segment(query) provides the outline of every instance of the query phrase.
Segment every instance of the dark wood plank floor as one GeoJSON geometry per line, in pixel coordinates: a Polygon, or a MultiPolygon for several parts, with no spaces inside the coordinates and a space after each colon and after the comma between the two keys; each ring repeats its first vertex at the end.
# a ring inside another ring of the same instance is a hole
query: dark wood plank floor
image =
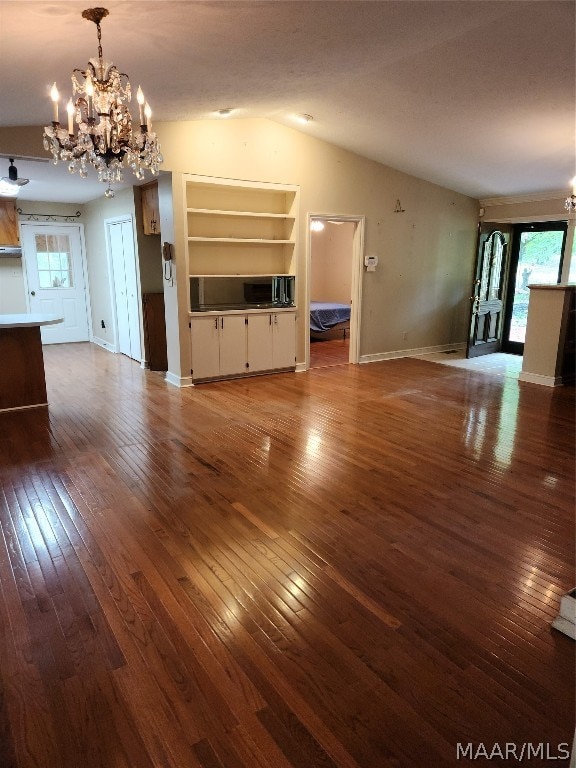
{"type": "MultiPolygon", "coordinates": [[[[144,768],[429,767],[458,765],[457,744],[549,743],[551,751],[572,740],[574,724],[574,641],[550,628],[562,594],[574,585],[574,389],[555,390],[412,359],[208,384],[181,391],[165,384],[161,375],[87,344],[48,347],[45,351],[50,408],[0,415],[0,765],[4,768],[144,768]]],[[[494,760],[496,765],[518,765],[518,760],[494,760]]],[[[538,759],[522,765],[553,764],[538,759]]]]}
{"type": "Polygon", "coordinates": [[[341,333],[337,338],[325,339],[310,339],[310,366],[312,369],[337,365],[348,364],[349,360],[349,337],[345,336],[341,333]]]}

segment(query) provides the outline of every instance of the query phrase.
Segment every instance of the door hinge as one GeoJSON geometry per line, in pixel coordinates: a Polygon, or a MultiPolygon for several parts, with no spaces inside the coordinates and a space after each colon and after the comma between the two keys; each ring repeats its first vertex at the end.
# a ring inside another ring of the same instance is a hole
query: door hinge
{"type": "Polygon", "coordinates": [[[249,365],[248,361],[245,365],[245,366],[248,370],[249,367],[249,365]]]}
{"type": "Polygon", "coordinates": [[[191,322],[189,322],[188,325],[191,330],[191,322]]]}
{"type": "Polygon", "coordinates": [[[245,321],[245,325],[248,325],[248,319],[246,316],[245,321]]]}
{"type": "Polygon", "coordinates": [[[193,369],[190,369],[190,374],[193,375],[193,369]]]}

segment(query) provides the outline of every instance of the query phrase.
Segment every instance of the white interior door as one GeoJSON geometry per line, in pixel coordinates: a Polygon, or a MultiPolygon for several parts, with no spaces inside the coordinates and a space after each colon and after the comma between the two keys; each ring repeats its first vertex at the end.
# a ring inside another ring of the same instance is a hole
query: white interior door
{"type": "Polygon", "coordinates": [[[112,222],[106,222],[108,246],[110,254],[111,276],[115,301],[117,342],[118,351],[136,360],[141,360],[141,337],[140,304],[135,251],[132,223],[131,219],[112,222]]]}
{"type": "Polygon", "coordinates": [[[86,284],[84,270],[83,245],[80,224],[39,224],[25,223],[21,225],[23,250],[28,289],[28,303],[31,312],[55,314],[64,317],[64,322],[40,328],[43,344],[89,341],[89,333],[86,284]]]}

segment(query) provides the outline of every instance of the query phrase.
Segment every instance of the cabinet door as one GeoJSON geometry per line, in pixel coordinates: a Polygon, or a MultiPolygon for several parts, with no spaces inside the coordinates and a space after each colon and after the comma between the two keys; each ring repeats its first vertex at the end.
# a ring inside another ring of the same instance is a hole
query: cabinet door
{"type": "Polygon", "coordinates": [[[281,368],[293,368],[295,365],[296,343],[296,335],[295,312],[285,312],[272,315],[273,341],[273,363],[272,368],[276,369],[281,368]]]}
{"type": "Polygon", "coordinates": [[[268,370],[273,369],[273,333],[272,329],[273,315],[269,313],[265,314],[257,314],[248,316],[248,360],[249,366],[248,371],[253,372],[268,370]]]}
{"type": "Polygon", "coordinates": [[[246,327],[244,315],[229,315],[220,317],[220,376],[227,376],[246,372],[247,353],[246,346],[246,327]]]}
{"type": "Polygon", "coordinates": [[[220,317],[208,316],[204,317],[193,318],[191,322],[192,366],[192,379],[202,379],[220,376],[219,349],[219,335],[220,317]]]}
{"type": "Polygon", "coordinates": [[[145,235],[160,234],[159,208],[158,197],[158,186],[156,181],[151,184],[146,185],[141,188],[142,215],[143,217],[143,230],[145,235]]]}
{"type": "Polygon", "coordinates": [[[18,226],[18,218],[15,201],[11,199],[6,200],[0,200],[0,245],[11,246],[19,246],[20,242],[18,226]]]}

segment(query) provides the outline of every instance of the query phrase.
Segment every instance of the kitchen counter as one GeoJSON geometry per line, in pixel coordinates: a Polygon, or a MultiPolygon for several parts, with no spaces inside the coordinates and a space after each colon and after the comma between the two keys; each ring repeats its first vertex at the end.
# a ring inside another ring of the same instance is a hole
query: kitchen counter
{"type": "Polygon", "coordinates": [[[62,322],[64,318],[51,314],[29,313],[31,314],[0,314],[0,412],[28,408],[47,406],[47,400],[43,354],[40,332],[40,326],[56,324],[62,322]]]}
{"type": "Polygon", "coordinates": [[[27,314],[0,314],[0,329],[5,328],[34,327],[56,324],[62,322],[64,318],[51,314],[29,313],[27,314]]]}

